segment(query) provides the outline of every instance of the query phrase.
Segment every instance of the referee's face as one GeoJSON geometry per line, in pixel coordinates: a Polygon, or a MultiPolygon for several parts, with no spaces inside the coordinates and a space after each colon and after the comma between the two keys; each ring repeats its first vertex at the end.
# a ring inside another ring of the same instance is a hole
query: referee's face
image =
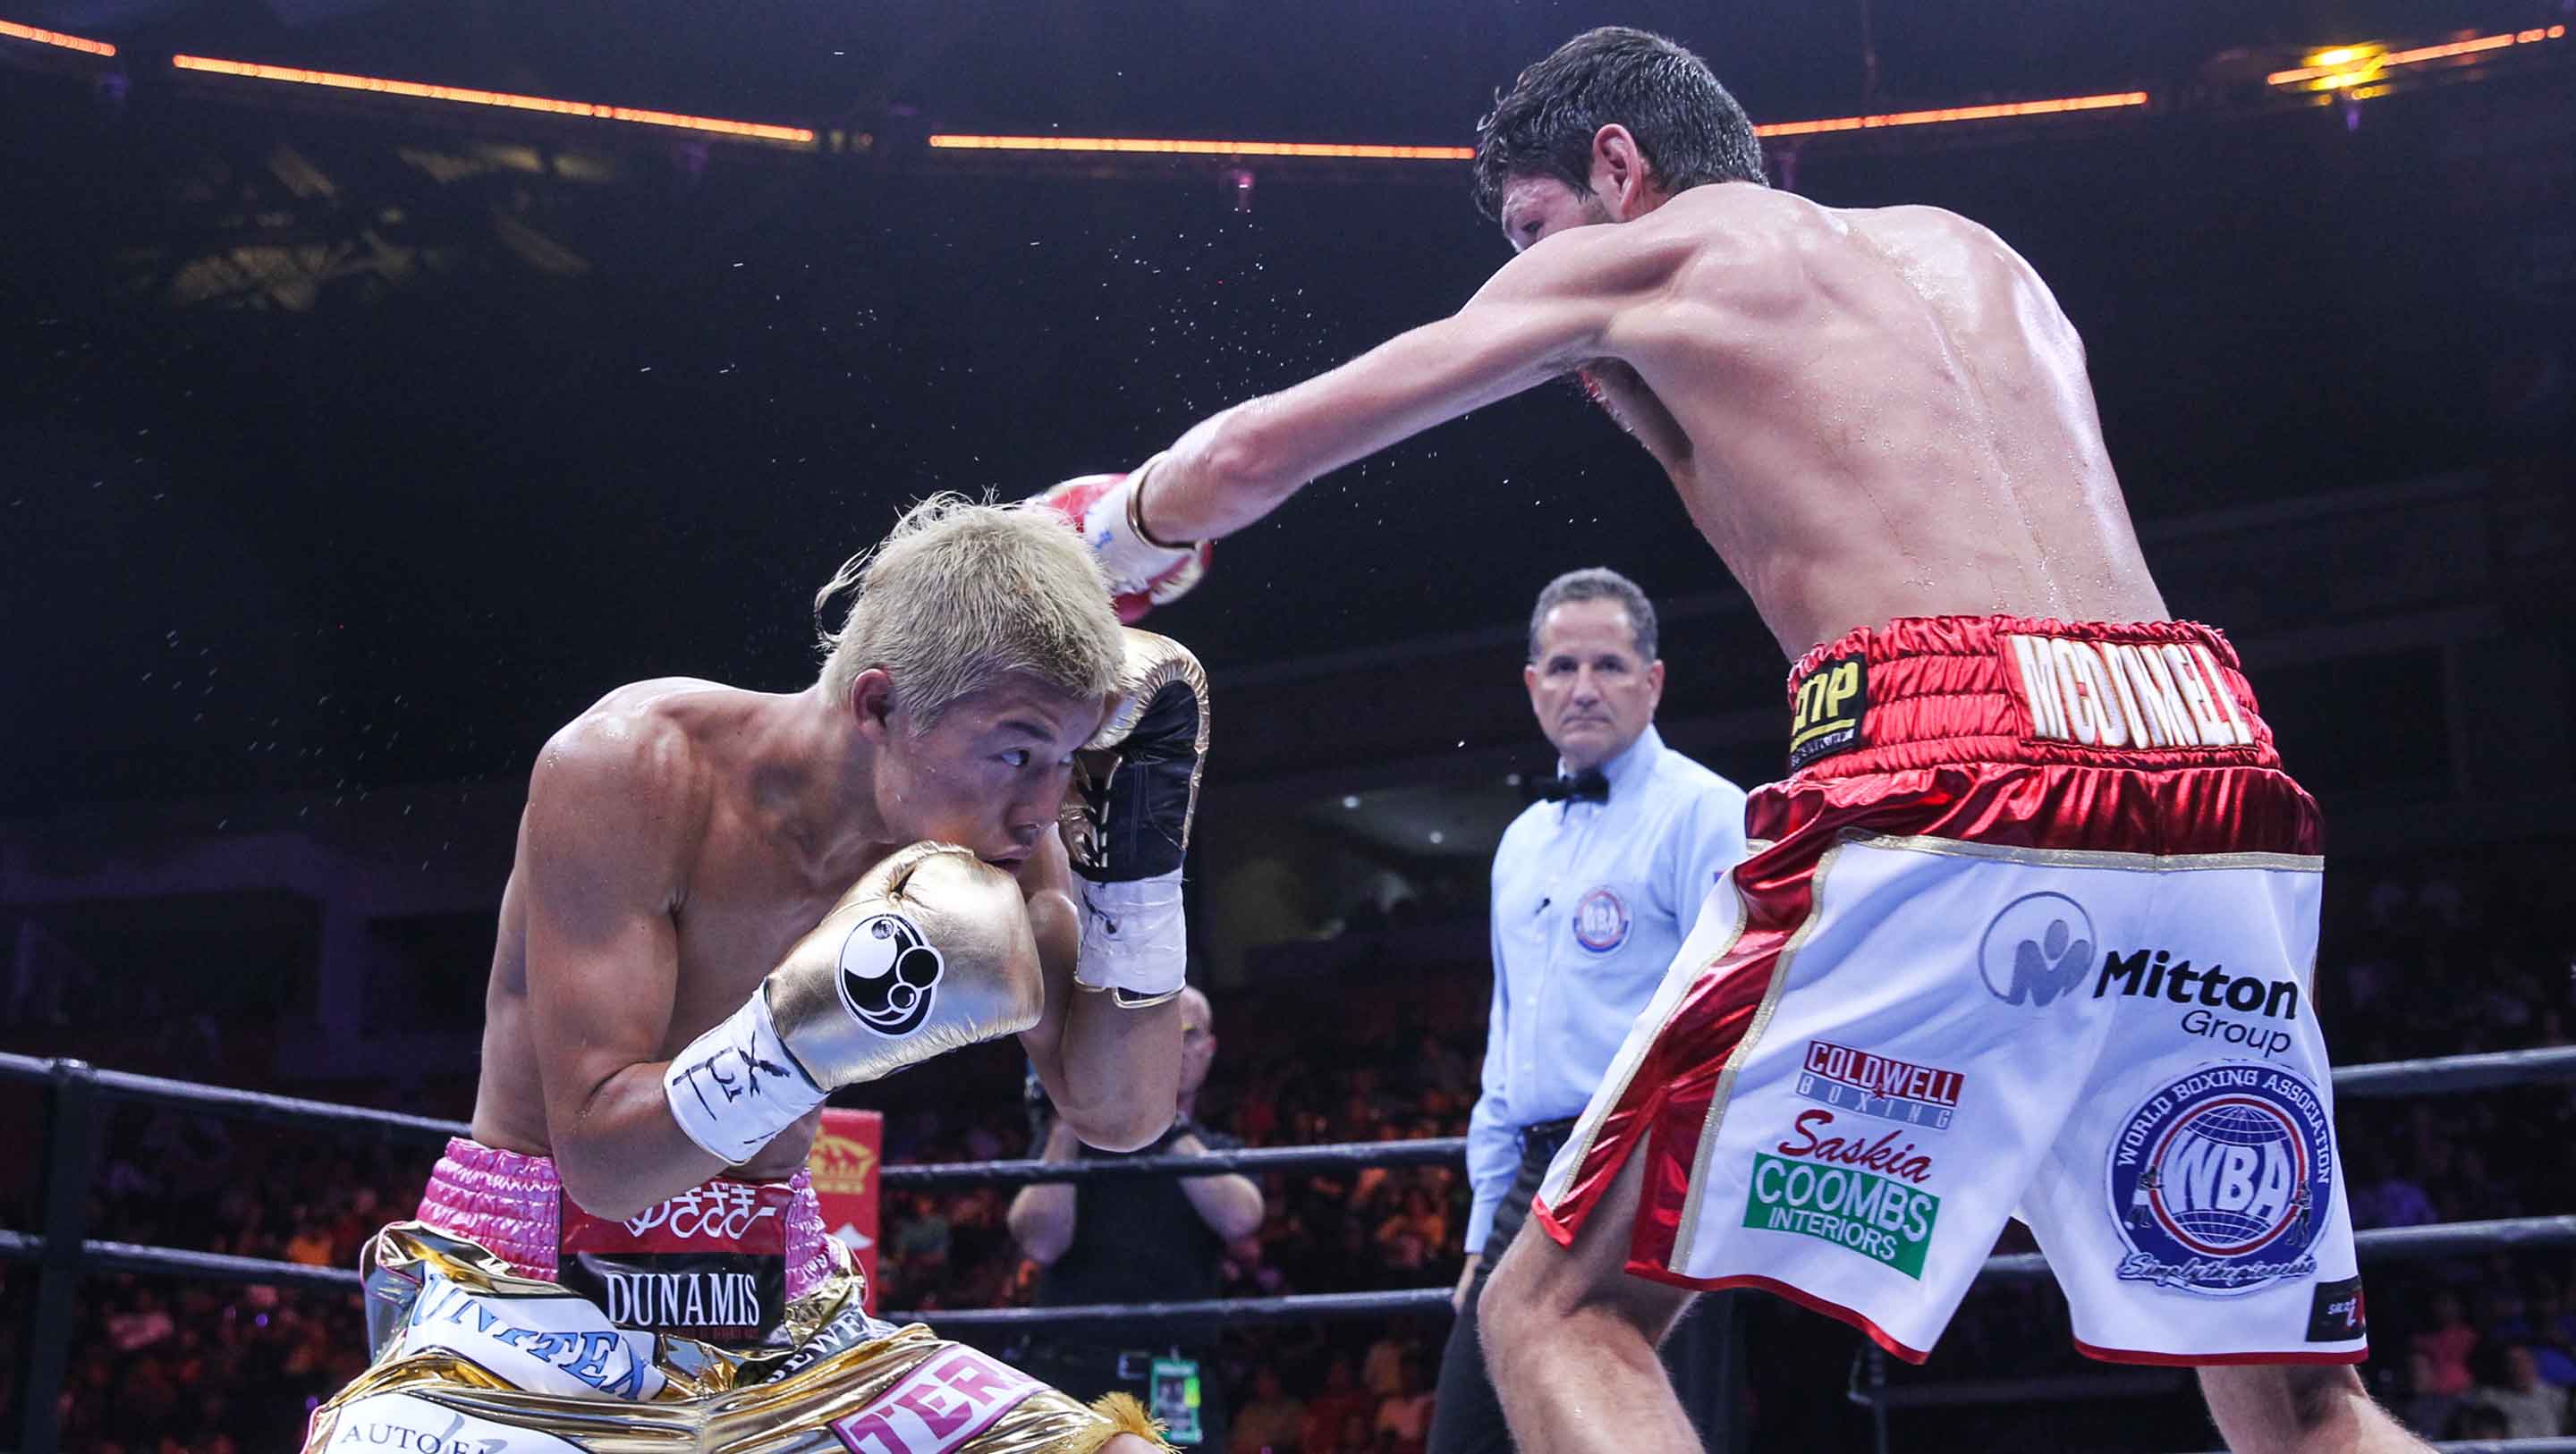
{"type": "Polygon", "coordinates": [[[1537,659],[1525,667],[1525,680],[1539,725],[1571,772],[1597,767],[1626,750],[1652,722],[1664,681],[1664,663],[1641,659],[1629,613],[1615,600],[1595,599],[1564,602],[1552,608],[1541,625],[1537,659]]]}

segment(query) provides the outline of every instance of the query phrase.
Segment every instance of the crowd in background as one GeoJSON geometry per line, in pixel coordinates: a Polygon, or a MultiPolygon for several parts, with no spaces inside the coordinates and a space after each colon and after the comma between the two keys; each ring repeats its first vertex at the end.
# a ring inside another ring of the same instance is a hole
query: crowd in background
{"type": "MultiPolygon", "coordinates": [[[[2570,943],[2547,909],[2567,875],[2569,852],[2521,850],[2332,875],[2315,1002],[2342,1063],[2570,1043],[2570,943]]],[[[363,1366],[364,1334],[355,1296],[252,1285],[104,1275],[84,1281],[64,1412],[65,1448],[183,1454],[293,1447],[308,1408],[363,1366]]],[[[1220,1052],[1198,1119],[1257,1146],[1462,1135],[1473,1099],[1483,1031],[1483,983],[1465,973],[1406,985],[1391,1033],[1340,1007],[1369,986],[1259,985],[1218,997],[1220,1052]]],[[[374,1226],[413,1205],[427,1168],[426,1148],[299,1132],[177,1111],[130,1106],[114,1116],[91,1189],[92,1236],[347,1267],[374,1226]]],[[[2424,1434],[2467,1438],[2566,1432],[2576,1373],[2576,1254],[2563,1249],[2374,1266],[2367,1297],[2375,1357],[2365,1372],[2382,1398],[2424,1434]]],[[[2569,1211],[2563,1149],[2576,1138],[2576,1093],[2565,1084],[2343,1106],[2347,1183],[2357,1225],[2369,1228],[2569,1211]]],[[[1444,1319],[1309,1322],[1228,1333],[1220,1371],[1232,1400],[1234,1448],[1312,1454],[1408,1454],[1422,1445],[1444,1319]]],[[[1266,1225],[1227,1248],[1226,1295],[1446,1286],[1457,1276],[1468,1189],[1454,1168],[1434,1166],[1268,1176],[1266,1225]]],[[[880,1306],[926,1310],[1027,1302],[1036,1277],[1004,1228],[1005,1194],[984,1187],[889,1197],[881,1231],[880,1306]]],[[[2076,1372],[2062,1301],[2045,1282],[1981,1287],[1945,1338],[1926,1380],[2076,1372]]],[[[961,1160],[1025,1154],[1029,1136],[1011,1076],[980,1075],[888,1113],[889,1161],[961,1160]]],[[[112,1065],[223,1080],[225,1027],[198,1017],[105,1044],[90,1026],[55,1026],[58,1038],[112,1065]]],[[[0,1416],[12,1421],[35,1284],[32,1266],[0,1265],[0,1416]]],[[[1771,1342],[1837,1347],[1846,1367],[1859,1339],[1784,1305],[1755,1299],[1747,1314],[1771,1342]]],[[[1788,1442],[1792,1403],[1755,1359],[1756,1442],[1788,1442]]],[[[36,1095],[18,1090],[3,1110],[19,1166],[38,1165],[36,1095]]],[[[32,1229],[38,1211],[31,1177],[0,1194],[0,1221],[32,1229]]],[[[12,1047],[47,1053],[46,1026],[11,1026],[12,1047]]],[[[460,1086],[409,1087],[455,1114],[460,1086]]],[[[2120,1429],[2102,1428],[2095,1446],[2122,1448],[2120,1429]]]]}

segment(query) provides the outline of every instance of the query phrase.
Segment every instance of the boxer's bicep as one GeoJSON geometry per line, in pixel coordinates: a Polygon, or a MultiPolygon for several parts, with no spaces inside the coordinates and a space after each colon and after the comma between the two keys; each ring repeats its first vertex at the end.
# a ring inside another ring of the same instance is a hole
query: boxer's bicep
{"type": "Polygon", "coordinates": [[[559,1153],[568,1140],[580,1140],[601,1089],[626,1069],[665,1059],[678,974],[678,941],[672,912],[688,812],[682,776],[654,745],[568,732],[551,744],[532,779],[528,815],[527,987],[532,1041],[551,1139],[559,1153]]]}

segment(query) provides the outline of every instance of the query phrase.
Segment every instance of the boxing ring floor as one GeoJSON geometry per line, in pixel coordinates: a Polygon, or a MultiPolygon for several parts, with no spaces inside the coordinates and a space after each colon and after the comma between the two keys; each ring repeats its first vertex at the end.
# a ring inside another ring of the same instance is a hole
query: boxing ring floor
{"type": "MultiPolygon", "coordinates": [[[[115,1272],[359,1292],[357,1270],[87,1238],[87,1213],[104,1116],[117,1104],[160,1105],[302,1127],[346,1127],[431,1146],[471,1133],[464,1123],[97,1068],[81,1061],[0,1054],[0,1080],[41,1085],[47,1098],[40,1227],[32,1233],[0,1229],[0,1258],[37,1264],[35,1312],[17,1382],[24,1414],[14,1442],[19,1454],[57,1454],[58,1408],[69,1365],[77,1286],[84,1276],[115,1272]]],[[[881,1186],[889,1190],[967,1184],[1008,1186],[1175,1174],[1300,1172],[1358,1167],[1461,1163],[1463,1137],[1324,1144],[1056,1164],[1024,1159],[880,1167],[881,1186]]],[[[1138,1320],[1219,1327],[1447,1312],[1452,1289],[1442,1286],[1390,1291],[1283,1295],[1244,1299],[885,1313],[893,1323],[932,1322],[941,1333],[1000,1332],[1138,1320]]],[[[1891,1450],[1899,1413],[2135,1394],[2160,1374],[2168,1387],[2186,1375],[2171,1370],[2121,1371],[2087,1379],[1968,1381],[1890,1386],[1885,1356],[1870,1348],[1856,1361],[1848,1397],[1871,1412],[1876,1450],[1891,1450]]],[[[2336,1102],[2453,1094],[2576,1079],[2576,1046],[2351,1065],[2334,1073],[2336,1102]]],[[[2361,1230],[2355,1235],[2359,1258],[2372,1265],[2576,1246],[2576,1209],[2553,1215],[2361,1230]]],[[[2510,1454],[2576,1454],[2576,1437],[2444,1443],[2439,1449],[2510,1454]]],[[[2039,1253],[1991,1256],[1978,1282],[2038,1279],[2048,1274],[2039,1253]]]]}

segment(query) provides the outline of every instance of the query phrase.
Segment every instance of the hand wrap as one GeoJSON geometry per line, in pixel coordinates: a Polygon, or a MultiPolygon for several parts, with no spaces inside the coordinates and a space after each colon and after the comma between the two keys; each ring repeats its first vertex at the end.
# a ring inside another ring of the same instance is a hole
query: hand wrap
{"type": "Polygon", "coordinates": [[[1083,932],[1075,978],[1078,988],[1115,993],[1122,1005],[1139,1008],[1175,997],[1186,981],[1187,949],[1181,874],[1209,739],[1208,690],[1203,667],[1187,649],[1168,638],[1129,627],[1120,705],[1078,757],[1073,789],[1061,813],[1072,867],[1083,880],[1083,932]]]}

